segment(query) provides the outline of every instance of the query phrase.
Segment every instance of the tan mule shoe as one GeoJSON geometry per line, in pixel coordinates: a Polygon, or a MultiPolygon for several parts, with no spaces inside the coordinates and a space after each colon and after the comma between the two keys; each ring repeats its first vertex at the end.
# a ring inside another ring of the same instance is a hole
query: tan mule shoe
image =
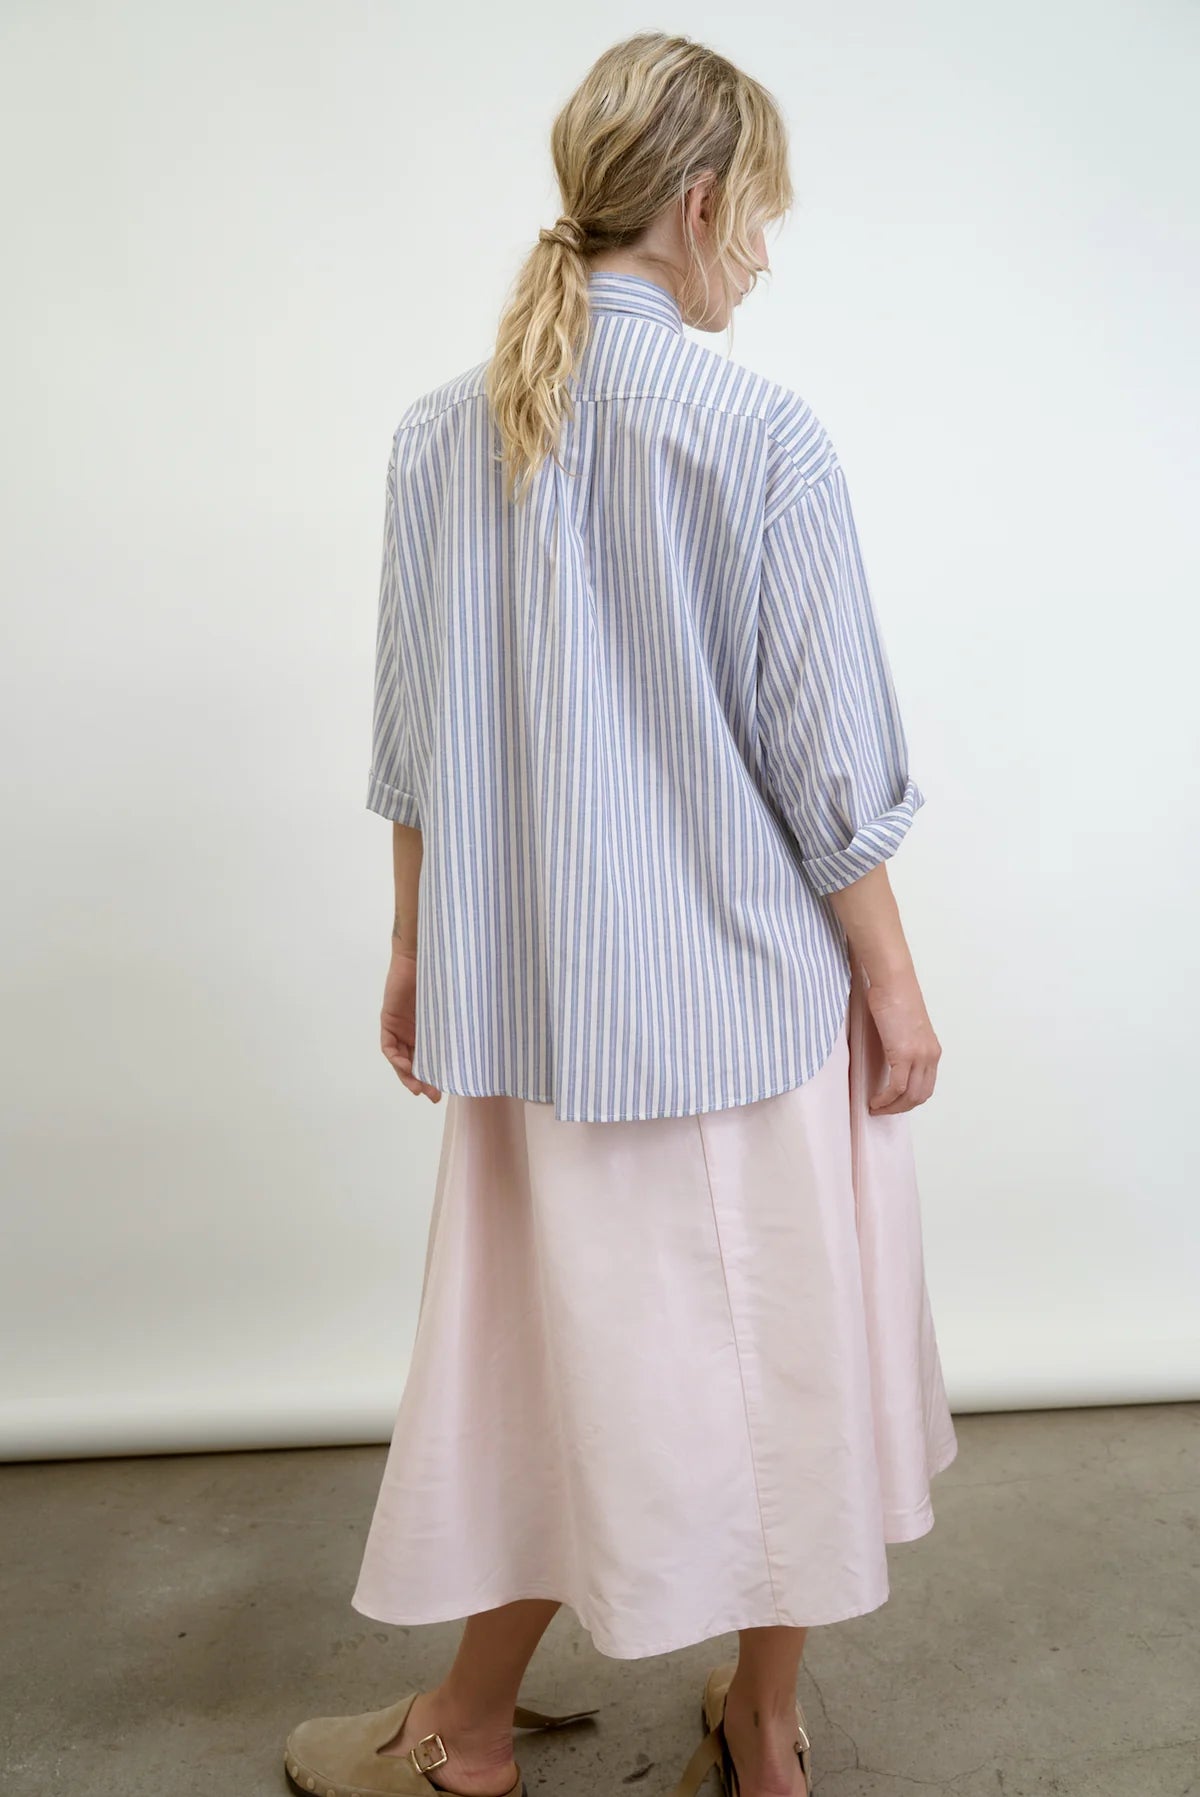
{"type": "MultiPolygon", "coordinates": [[[[669,1797],[693,1797],[715,1764],[725,1797],[739,1797],[737,1774],[724,1732],[725,1701],[737,1662],[728,1662],[711,1669],[704,1687],[700,1722],[705,1733],[669,1797]]],[[[796,1702],[797,1752],[800,1760],[805,1792],[811,1797],[812,1788],[811,1746],[803,1711],[798,1698],[796,1702]]]]}
{"type": "MultiPolygon", "coordinates": [[[[382,1709],[351,1716],[320,1717],[301,1722],[287,1737],[284,1759],[288,1778],[297,1790],[313,1797],[432,1797],[433,1792],[446,1790],[428,1775],[449,1758],[441,1736],[435,1732],[421,1739],[406,1755],[384,1755],[381,1750],[398,1735],[419,1692],[414,1691],[382,1709]]],[[[514,1710],[514,1726],[535,1729],[561,1727],[597,1713],[594,1709],[557,1716],[519,1705],[514,1710]]],[[[524,1797],[523,1777],[518,1769],[517,1780],[503,1797],[524,1797]]]]}

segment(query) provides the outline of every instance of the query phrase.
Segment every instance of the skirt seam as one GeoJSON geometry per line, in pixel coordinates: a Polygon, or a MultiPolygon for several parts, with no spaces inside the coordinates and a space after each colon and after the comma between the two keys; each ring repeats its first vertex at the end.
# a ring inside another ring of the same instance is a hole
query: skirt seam
{"type": "Polygon", "coordinates": [[[779,1595],[769,1549],[752,1425],[741,1352],[716,1204],[713,1192],[711,1172],[704,1135],[702,1114],[696,1119],[705,1169],[705,1176],[736,1360],[746,1428],[749,1459],[754,1483],[755,1501],[762,1535],[765,1567],[777,1620],[780,1616],[779,1595]]]}

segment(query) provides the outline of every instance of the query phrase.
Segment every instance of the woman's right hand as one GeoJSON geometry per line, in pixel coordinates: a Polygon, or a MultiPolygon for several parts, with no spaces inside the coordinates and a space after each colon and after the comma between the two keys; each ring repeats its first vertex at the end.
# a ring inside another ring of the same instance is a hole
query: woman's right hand
{"type": "Polygon", "coordinates": [[[933,1093],[942,1049],[930,1021],[915,972],[905,972],[866,986],[866,1003],[880,1038],[890,1075],[884,1089],[869,1099],[869,1109],[872,1115],[893,1115],[906,1112],[925,1102],[933,1093]]]}

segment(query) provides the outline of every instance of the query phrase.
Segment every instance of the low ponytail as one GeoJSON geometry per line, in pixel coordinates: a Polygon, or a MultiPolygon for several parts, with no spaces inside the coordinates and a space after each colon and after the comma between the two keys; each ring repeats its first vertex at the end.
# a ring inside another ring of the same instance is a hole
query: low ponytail
{"type": "MultiPolygon", "coordinates": [[[[590,262],[603,252],[630,248],[667,206],[683,206],[689,188],[704,171],[715,177],[709,256],[728,270],[742,271],[741,292],[752,286],[758,269],[750,238],[758,227],[782,215],[792,203],[785,126],[770,92],[712,49],[685,37],[645,31],[617,44],[601,55],[554,121],[550,146],[565,211],[552,229],[543,229],[520,271],[501,319],[485,385],[500,439],[509,499],[523,498],[545,459],[557,454],[563,421],[574,414],[571,381],[588,338],[590,262]]],[[[698,247],[685,230],[689,258],[688,289],[704,292],[705,271],[698,247]]]]}
{"type": "Polygon", "coordinates": [[[587,234],[575,219],[565,214],[551,230],[544,229],[517,277],[511,301],[502,316],[487,379],[487,392],[504,446],[509,498],[520,497],[546,457],[556,451],[564,418],[573,416],[573,403],[568,384],[587,338],[589,320],[587,234]]]}

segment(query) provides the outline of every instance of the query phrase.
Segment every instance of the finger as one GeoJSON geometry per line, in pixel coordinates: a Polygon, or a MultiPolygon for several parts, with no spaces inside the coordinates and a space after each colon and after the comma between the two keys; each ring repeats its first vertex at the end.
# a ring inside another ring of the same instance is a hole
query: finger
{"type": "Polygon", "coordinates": [[[923,1067],[919,1063],[914,1065],[910,1073],[903,1099],[903,1108],[909,1110],[917,1108],[924,1100],[927,1095],[927,1080],[923,1067]]]}
{"type": "Polygon", "coordinates": [[[909,1088],[905,1094],[913,1106],[914,1112],[919,1105],[923,1105],[934,1088],[931,1070],[927,1067],[919,1067],[909,1082],[909,1088]]]}
{"type": "Polygon", "coordinates": [[[411,1087],[417,1084],[412,1073],[411,1055],[407,1050],[388,1045],[383,1050],[385,1057],[403,1083],[411,1087]]]}
{"type": "Polygon", "coordinates": [[[869,1101],[870,1110],[875,1111],[886,1108],[904,1096],[910,1079],[911,1062],[898,1062],[890,1067],[890,1077],[886,1086],[869,1101]]]}
{"type": "Polygon", "coordinates": [[[933,1081],[933,1069],[928,1063],[914,1062],[911,1069],[905,1092],[894,1101],[884,1106],[874,1107],[874,1115],[899,1115],[913,1110],[926,1101],[932,1091],[933,1081]]]}
{"type": "Polygon", "coordinates": [[[412,1053],[408,1048],[397,1048],[384,1048],[385,1056],[394,1068],[405,1087],[416,1095],[429,1097],[433,1103],[439,1102],[442,1095],[439,1088],[416,1077],[412,1071],[412,1053]]]}
{"type": "Polygon", "coordinates": [[[922,1097],[921,1102],[927,1102],[935,1090],[938,1076],[939,1057],[935,1054],[922,1063],[922,1097]]]}

